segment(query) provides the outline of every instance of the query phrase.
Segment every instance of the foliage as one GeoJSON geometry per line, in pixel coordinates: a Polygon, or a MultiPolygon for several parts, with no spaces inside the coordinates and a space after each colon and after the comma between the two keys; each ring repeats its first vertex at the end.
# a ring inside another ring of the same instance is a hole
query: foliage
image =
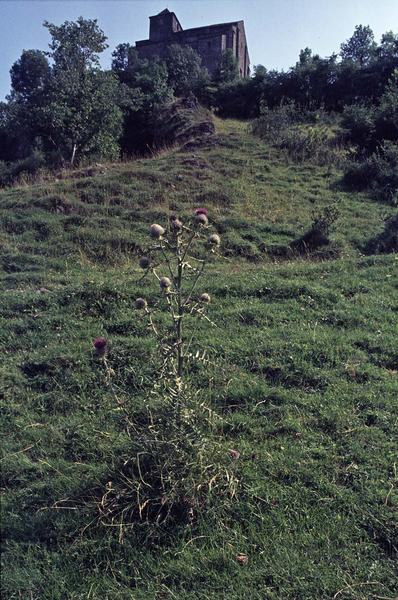
{"type": "Polygon", "coordinates": [[[292,102],[287,102],[270,110],[266,105],[262,105],[259,117],[253,121],[251,126],[254,134],[286,152],[287,156],[297,163],[308,161],[322,165],[339,165],[345,160],[345,153],[341,141],[342,135],[336,118],[321,111],[304,111],[292,102]]]}
{"type": "Polygon", "coordinates": [[[386,218],[383,231],[367,242],[365,246],[365,250],[367,254],[397,253],[398,253],[398,213],[396,215],[386,218]]]}
{"type": "Polygon", "coordinates": [[[139,58],[136,50],[128,44],[120,44],[113,53],[112,71],[116,74],[123,87],[123,132],[121,143],[122,153],[129,155],[139,152],[144,153],[153,147],[156,131],[156,122],[159,111],[173,99],[173,91],[169,84],[169,76],[165,63],[158,60],[148,60],[139,58]]]}
{"type": "Polygon", "coordinates": [[[380,100],[376,115],[376,123],[375,123],[378,139],[385,139],[398,141],[398,69],[396,69],[388,83],[384,92],[380,100]]]}
{"type": "Polygon", "coordinates": [[[208,99],[208,103],[216,107],[221,115],[243,118],[251,118],[259,116],[260,104],[265,103],[272,109],[287,101],[292,101],[301,109],[312,111],[322,109],[341,112],[346,105],[376,103],[385,91],[387,84],[398,64],[398,36],[391,31],[383,34],[378,45],[373,42],[373,33],[369,27],[356,26],[354,34],[343,47],[343,60],[339,61],[336,53],[326,57],[321,57],[309,48],[301,49],[298,62],[287,71],[266,70],[262,65],[256,65],[253,78],[237,81],[227,87],[219,85],[219,94],[214,94],[208,99]]]}
{"type": "Polygon", "coordinates": [[[252,122],[252,129],[255,134],[266,139],[279,139],[284,132],[293,125],[303,120],[303,115],[298,107],[292,101],[288,101],[271,110],[267,104],[263,103],[260,110],[260,116],[252,122]]]}
{"type": "Polygon", "coordinates": [[[363,66],[371,60],[375,54],[376,50],[376,45],[373,32],[369,26],[357,25],[351,38],[341,45],[341,51],[340,53],[343,60],[349,60],[354,62],[358,62],[360,66],[363,66]]]}
{"type": "Polygon", "coordinates": [[[321,214],[314,216],[312,224],[309,230],[304,233],[299,239],[293,241],[290,245],[292,250],[302,253],[306,253],[314,251],[323,246],[328,245],[330,241],[329,237],[331,230],[339,215],[338,209],[333,205],[331,206],[326,206],[321,214]]]}
{"type": "Polygon", "coordinates": [[[195,50],[187,46],[181,46],[177,44],[173,44],[168,46],[166,54],[164,58],[168,73],[168,81],[176,96],[182,96],[192,92],[200,93],[200,89],[208,82],[209,77],[206,69],[201,66],[201,59],[195,50]]]}
{"type": "Polygon", "coordinates": [[[46,91],[51,75],[51,71],[49,63],[44,52],[37,50],[24,50],[21,55],[20,59],[14,63],[10,71],[12,89],[14,94],[21,100],[28,102],[32,97],[39,96],[46,91]]]}
{"type": "Polygon", "coordinates": [[[361,190],[366,189],[370,189],[377,200],[386,202],[392,205],[398,205],[398,144],[387,140],[375,152],[368,156],[360,157],[353,161],[348,162],[345,172],[344,179],[345,183],[352,188],[361,190]]]}
{"type": "Polygon", "coordinates": [[[97,153],[101,156],[114,158],[117,151],[117,140],[121,132],[121,113],[117,105],[117,86],[115,78],[98,70],[99,59],[98,54],[106,48],[104,33],[99,29],[96,20],[86,20],[80,17],[76,22],[66,22],[59,27],[49,23],[45,23],[52,37],[50,56],[54,62],[53,70],[54,76],[51,88],[51,102],[45,108],[44,118],[50,122],[49,137],[55,136],[57,149],[63,155],[69,155],[71,165],[75,160],[76,154],[97,153]]]}
{"type": "Polygon", "coordinates": [[[216,76],[216,80],[221,83],[226,83],[231,82],[239,78],[239,72],[237,60],[234,55],[232,50],[228,48],[229,49],[224,50],[222,54],[219,67],[216,76]]]}
{"type": "Polygon", "coordinates": [[[375,122],[375,108],[373,105],[359,104],[345,106],[343,114],[342,125],[348,130],[350,139],[353,143],[363,148],[375,148],[375,133],[376,129],[375,122]]]}
{"type": "Polygon", "coordinates": [[[32,154],[23,159],[9,163],[0,160],[0,186],[4,187],[16,182],[23,176],[35,176],[39,170],[45,167],[46,163],[44,155],[37,150],[32,152],[32,154]]]}
{"type": "MultiPolygon", "coordinates": [[[[8,144],[12,146],[13,140],[8,132],[17,132],[18,146],[25,140],[25,154],[37,149],[44,151],[50,160],[73,163],[87,154],[104,158],[116,158],[118,154],[118,139],[121,133],[122,114],[118,105],[119,93],[117,80],[111,75],[100,71],[98,54],[106,48],[106,38],[95,20],[86,20],[81,17],[75,22],[66,22],[60,26],[44,22],[52,37],[50,45],[51,52],[47,53],[52,62],[50,66],[44,53],[37,51],[24,51],[11,70],[12,88],[3,129],[8,137],[8,144]]],[[[16,155],[7,159],[20,158],[16,155]]]]}

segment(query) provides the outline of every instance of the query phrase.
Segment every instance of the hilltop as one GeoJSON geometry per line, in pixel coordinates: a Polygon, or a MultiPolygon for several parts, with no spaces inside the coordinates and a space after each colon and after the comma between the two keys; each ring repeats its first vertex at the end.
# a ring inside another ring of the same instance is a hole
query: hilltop
{"type": "Polygon", "coordinates": [[[5,439],[2,445],[4,557],[2,585],[4,598],[54,599],[243,598],[285,600],[393,598],[396,591],[395,561],[397,548],[396,443],[397,352],[396,341],[397,254],[370,254],[366,250],[383,231],[385,219],[395,214],[393,206],[377,201],[365,192],[346,192],[341,185],[342,174],[336,167],[292,163],[286,155],[253,136],[247,122],[217,119],[215,136],[211,131],[203,144],[182,143],[148,158],[71,170],[66,176],[0,191],[3,285],[0,319],[2,348],[1,385],[5,439]],[[192,524],[156,531],[148,540],[146,526],[136,526],[120,541],[118,532],[99,523],[95,503],[130,444],[119,410],[91,354],[92,338],[105,334],[112,347],[111,359],[120,396],[138,416],[148,397],[144,383],[155,345],[132,307],[144,284],[150,297],[156,293],[147,283],[141,284],[137,260],[146,244],[149,224],[166,222],[173,212],[186,218],[197,206],[205,206],[222,240],[222,253],[208,268],[204,284],[214,300],[208,312],[217,327],[198,329],[198,348],[206,348],[207,358],[191,375],[222,422],[217,434],[226,451],[237,449],[236,473],[240,483],[235,499],[221,509],[215,497],[192,524]],[[313,252],[279,254],[272,250],[291,247],[331,205],[339,212],[328,243],[313,252]],[[240,553],[249,557],[246,565],[235,560],[240,553]]]}

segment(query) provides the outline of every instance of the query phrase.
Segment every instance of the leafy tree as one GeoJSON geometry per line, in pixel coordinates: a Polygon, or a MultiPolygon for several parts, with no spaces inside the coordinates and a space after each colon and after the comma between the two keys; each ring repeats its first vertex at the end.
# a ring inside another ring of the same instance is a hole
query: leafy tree
{"type": "Polygon", "coordinates": [[[341,50],[340,55],[343,60],[350,60],[357,63],[361,66],[368,64],[370,60],[375,56],[376,46],[374,39],[374,35],[372,29],[368,26],[357,25],[353,34],[345,43],[341,44],[341,50]]]}
{"type": "Polygon", "coordinates": [[[50,66],[44,52],[37,50],[24,50],[19,60],[15,62],[10,71],[11,81],[13,93],[21,100],[28,100],[35,96],[43,93],[47,88],[51,74],[50,66]]]}
{"type": "Polygon", "coordinates": [[[52,52],[48,53],[54,63],[55,70],[68,71],[75,73],[82,73],[95,68],[99,68],[99,59],[98,55],[108,47],[105,34],[97,25],[97,20],[87,20],[80,16],[76,22],[65,21],[60,27],[46,21],[44,22],[44,26],[49,30],[52,40],[49,46],[52,52]]]}
{"type": "Polygon", "coordinates": [[[267,75],[267,68],[260,64],[259,65],[255,65],[253,69],[254,71],[253,77],[258,81],[263,81],[266,79],[267,75]]]}
{"type": "Polygon", "coordinates": [[[379,139],[386,139],[398,141],[398,69],[396,69],[391,78],[380,100],[380,104],[377,113],[376,126],[379,139]]]}
{"type": "Polygon", "coordinates": [[[222,54],[220,64],[216,76],[216,80],[222,83],[226,83],[231,82],[237,79],[239,75],[238,64],[236,59],[231,49],[226,49],[222,54]]]}
{"type": "Polygon", "coordinates": [[[153,145],[154,140],[156,117],[157,112],[172,99],[173,91],[169,84],[168,70],[165,63],[155,59],[150,60],[140,59],[135,48],[128,44],[120,44],[113,53],[112,72],[116,74],[122,86],[122,103],[124,118],[123,135],[121,141],[122,151],[128,154],[138,152],[143,152],[153,145]]]}
{"type": "Polygon", "coordinates": [[[165,62],[167,67],[169,84],[177,96],[185,95],[192,91],[195,92],[199,88],[204,86],[208,81],[208,74],[206,69],[201,66],[201,58],[195,50],[188,46],[181,46],[177,44],[172,44],[167,49],[165,56],[165,62]]]}
{"type": "Polygon", "coordinates": [[[10,130],[16,132],[18,151],[13,153],[13,158],[21,158],[38,149],[46,152],[48,158],[56,157],[63,162],[67,159],[72,166],[78,157],[94,153],[104,157],[115,157],[118,152],[118,139],[121,133],[122,115],[119,105],[120,88],[117,78],[111,73],[102,72],[99,67],[98,53],[106,48],[106,38],[95,20],[86,20],[81,17],[75,22],[67,21],[60,26],[44,22],[51,35],[50,52],[45,53],[35,50],[24,51],[11,69],[12,88],[2,129],[3,138],[7,130],[9,146],[15,146],[15,141],[11,143],[10,130]],[[46,57],[51,59],[51,65],[46,57]]]}
{"type": "Polygon", "coordinates": [[[117,149],[117,139],[121,132],[122,115],[118,103],[118,83],[113,74],[100,72],[98,54],[107,47],[105,35],[98,26],[96,20],[86,20],[80,17],[75,23],[67,21],[60,26],[44,22],[52,37],[49,56],[53,59],[52,79],[49,91],[49,102],[41,111],[47,123],[47,138],[63,156],[69,156],[70,164],[74,164],[76,156],[94,152],[107,157],[114,157],[117,149]],[[98,140],[102,142],[101,148],[98,140]]]}
{"type": "Polygon", "coordinates": [[[0,102],[0,161],[9,161],[16,160],[19,156],[20,144],[20,140],[18,136],[18,128],[12,114],[12,109],[14,105],[4,102],[0,102]]]}
{"type": "Polygon", "coordinates": [[[170,100],[172,96],[172,90],[169,85],[168,80],[168,72],[165,64],[157,59],[140,59],[135,48],[128,43],[118,45],[113,53],[112,72],[116,74],[120,82],[128,87],[130,91],[134,91],[129,98],[136,97],[135,109],[140,109],[143,104],[149,109],[162,105],[170,100]]]}
{"type": "Polygon", "coordinates": [[[116,158],[118,154],[118,145],[117,141],[122,132],[122,113],[119,105],[119,92],[117,80],[113,74],[96,70],[87,72],[78,78],[73,71],[59,71],[53,78],[48,104],[40,109],[40,116],[45,125],[45,129],[42,134],[47,142],[47,147],[59,153],[63,157],[69,157],[70,165],[74,164],[76,157],[92,154],[108,158],[116,158]]]}
{"type": "Polygon", "coordinates": [[[382,35],[380,44],[376,50],[376,54],[379,59],[386,60],[398,60],[398,34],[394,34],[391,30],[382,35]]]}

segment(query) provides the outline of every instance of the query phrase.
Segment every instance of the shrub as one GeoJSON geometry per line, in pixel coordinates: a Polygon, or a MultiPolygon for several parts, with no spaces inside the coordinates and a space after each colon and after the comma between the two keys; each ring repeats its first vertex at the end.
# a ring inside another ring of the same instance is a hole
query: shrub
{"type": "Polygon", "coordinates": [[[361,190],[370,189],[377,200],[385,201],[394,206],[398,204],[398,144],[386,140],[380,148],[371,155],[358,160],[348,162],[344,176],[344,182],[350,187],[361,190]]]}
{"type": "Polygon", "coordinates": [[[266,104],[261,105],[260,116],[252,122],[252,127],[253,133],[264,139],[269,140],[278,141],[288,128],[301,120],[302,116],[298,108],[292,100],[288,102],[282,103],[277,107],[271,110],[266,104]]]}
{"type": "Polygon", "coordinates": [[[381,233],[369,241],[365,247],[365,252],[368,254],[374,254],[398,252],[398,213],[385,221],[385,227],[381,233]]]}
{"type": "Polygon", "coordinates": [[[291,159],[298,163],[310,160],[315,163],[321,165],[327,165],[342,162],[344,155],[335,142],[334,138],[330,136],[330,132],[327,128],[320,126],[315,126],[306,128],[292,128],[284,132],[280,139],[278,146],[286,151],[291,159]]]}
{"type": "Polygon", "coordinates": [[[6,186],[11,185],[20,179],[26,176],[31,177],[35,175],[45,164],[45,159],[43,154],[38,151],[34,151],[33,153],[24,159],[16,161],[10,163],[0,162],[0,186],[6,186]]]}
{"type": "Polygon", "coordinates": [[[339,213],[335,206],[327,206],[320,215],[316,215],[310,228],[299,238],[289,245],[292,249],[301,252],[312,251],[326,245],[330,242],[329,235],[332,228],[338,217],[339,213]]]}
{"type": "Polygon", "coordinates": [[[347,130],[350,140],[355,144],[365,149],[374,149],[376,142],[375,136],[376,130],[375,121],[376,115],[376,111],[375,107],[364,104],[357,104],[355,105],[345,106],[342,117],[342,125],[347,130]]]}
{"type": "Polygon", "coordinates": [[[322,111],[305,111],[301,109],[293,102],[283,103],[278,108],[270,109],[266,106],[262,107],[260,117],[254,120],[252,124],[253,133],[264,139],[276,147],[284,150],[291,159],[298,163],[309,160],[320,165],[342,163],[344,155],[340,147],[340,137],[331,126],[330,117],[326,117],[322,111]]]}

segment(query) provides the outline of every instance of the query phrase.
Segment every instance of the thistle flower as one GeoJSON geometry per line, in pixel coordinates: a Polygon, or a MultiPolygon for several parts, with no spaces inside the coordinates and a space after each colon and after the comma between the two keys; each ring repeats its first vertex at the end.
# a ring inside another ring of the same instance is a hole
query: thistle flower
{"type": "Polygon", "coordinates": [[[240,452],[238,450],[234,449],[230,449],[229,451],[230,457],[234,460],[236,460],[240,458],[240,452]]]}
{"type": "Polygon", "coordinates": [[[203,215],[208,216],[208,210],[205,208],[199,208],[195,210],[195,214],[196,216],[200,214],[205,214],[203,215]]]}
{"type": "Polygon", "coordinates": [[[151,263],[150,259],[148,257],[144,256],[140,258],[139,262],[139,266],[143,269],[145,270],[149,268],[151,263]]]}
{"type": "Polygon", "coordinates": [[[201,226],[206,226],[208,223],[208,219],[207,215],[203,213],[198,213],[200,214],[196,214],[195,219],[196,224],[201,226]]]}
{"type": "Polygon", "coordinates": [[[183,227],[183,225],[181,221],[176,217],[171,220],[171,229],[175,232],[177,233],[181,231],[183,227]]]}
{"type": "Polygon", "coordinates": [[[147,308],[147,301],[143,298],[137,298],[135,301],[135,308],[140,310],[143,309],[147,308]]]}
{"type": "Polygon", "coordinates": [[[220,246],[221,242],[221,239],[219,235],[217,234],[213,234],[209,236],[208,241],[210,245],[215,246],[220,246]]]}
{"type": "Polygon", "coordinates": [[[93,346],[97,354],[98,355],[102,356],[106,354],[107,350],[107,339],[104,337],[100,336],[96,338],[95,338],[93,342],[93,346]]]}
{"type": "Polygon", "coordinates": [[[172,284],[170,279],[167,277],[161,277],[159,281],[160,288],[165,291],[168,292],[172,284]]]}
{"type": "Polygon", "coordinates": [[[152,224],[150,227],[150,236],[153,238],[157,239],[161,239],[165,232],[164,228],[161,225],[157,224],[152,224]]]}
{"type": "Polygon", "coordinates": [[[199,298],[199,301],[206,304],[210,302],[211,298],[209,294],[207,293],[202,293],[199,298]]]}

